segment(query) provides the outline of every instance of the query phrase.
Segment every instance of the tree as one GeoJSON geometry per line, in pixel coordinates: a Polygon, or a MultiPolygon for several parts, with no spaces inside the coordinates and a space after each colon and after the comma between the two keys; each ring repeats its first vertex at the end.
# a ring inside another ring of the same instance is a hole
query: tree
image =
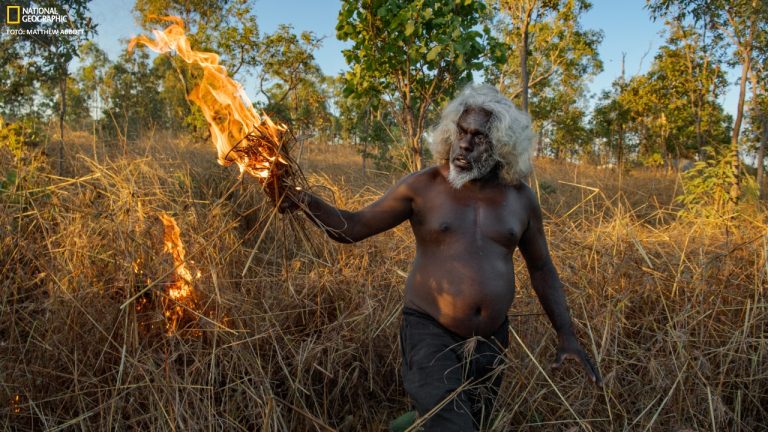
{"type": "Polygon", "coordinates": [[[16,119],[34,110],[33,100],[36,93],[40,75],[39,64],[35,62],[30,62],[25,59],[25,53],[20,49],[21,45],[14,41],[14,37],[0,31],[0,63],[4,65],[0,70],[0,115],[7,119],[16,119]]]}
{"type": "Polygon", "coordinates": [[[743,117],[747,83],[754,60],[755,44],[768,29],[765,24],[768,19],[768,5],[762,0],[650,0],[648,5],[653,17],[672,16],[676,21],[692,20],[695,27],[715,33],[722,42],[732,45],[731,57],[733,61],[741,66],[741,74],[739,84],[739,95],[735,119],[731,136],[731,155],[733,174],[733,181],[729,192],[731,205],[735,205],[740,194],[739,177],[740,166],[739,147],[739,139],[743,117]]]}
{"type": "Polygon", "coordinates": [[[313,32],[303,32],[297,36],[290,25],[280,25],[274,34],[265,36],[261,44],[262,48],[259,56],[261,67],[259,84],[260,90],[267,100],[266,111],[277,114],[277,118],[286,123],[298,134],[310,134],[331,123],[327,103],[328,97],[323,85],[325,79],[320,68],[315,61],[314,53],[320,46],[322,41],[313,32]]]}
{"type": "Polygon", "coordinates": [[[103,122],[105,130],[113,132],[120,139],[124,150],[129,138],[135,138],[143,131],[167,124],[166,112],[160,93],[162,77],[149,62],[149,56],[145,49],[138,48],[131,53],[126,52],[105,72],[103,96],[105,104],[103,122]]]}
{"type": "Polygon", "coordinates": [[[342,4],[337,26],[337,36],[341,41],[353,41],[353,47],[344,51],[344,56],[351,69],[344,77],[346,95],[366,101],[374,112],[381,108],[395,116],[399,125],[399,133],[405,138],[408,147],[406,164],[410,170],[422,169],[424,156],[422,148],[423,136],[427,122],[433,114],[434,106],[453,94],[457,87],[471,79],[473,71],[481,69],[485,47],[490,37],[490,29],[480,26],[487,9],[483,2],[474,1],[430,0],[344,0],[342,4]]]}
{"type": "Polygon", "coordinates": [[[499,13],[499,18],[495,25],[499,40],[511,48],[512,54],[503,62],[493,66],[489,74],[498,84],[500,90],[513,99],[519,98],[522,111],[529,111],[529,90],[540,89],[539,93],[544,94],[547,87],[556,88],[568,86],[573,90],[578,85],[583,85],[586,79],[602,70],[597,50],[602,38],[602,32],[582,29],[578,19],[592,7],[588,0],[494,0],[499,13]]]}
{"type": "MultiPolygon", "coordinates": [[[[60,16],[67,15],[67,20],[47,22],[39,22],[24,20],[17,26],[26,31],[19,35],[3,35],[3,45],[13,44],[14,48],[4,55],[16,66],[26,63],[28,67],[21,67],[29,76],[25,79],[15,76],[11,85],[25,85],[28,89],[33,88],[35,84],[46,85],[57,89],[58,95],[57,109],[59,129],[59,173],[62,169],[63,155],[64,123],[67,112],[67,93],[70,74],[69,67],[71,61],[79,55],[78,49],[88,38],[96,32],[96,27],[88,15],[88,0],[58,0],[54,6],[60,16]]],[[[22,9],[37,6],[51,6],[44,2],[21,1],[17,3],[22,9]]]]}
{"type": "Polygon", "coordinates": [[[667,162],[669,154],[675,159],[686,158],[692,159],[697,155],[703,160],[705,146],[718,147],[728,142],[729,120],[717,100],[723,94],[727,85],[726,77],[717,60],[711,57],[697,33],[674,22],[668,22],[669,32],[666,43],[660,49],[647,73],[630,80],[624,96],[624,104],[630,109],[630,120],[642,145],[641,151],[647,157],[657,153],[667,162]]]}
{"type": "Polygon", "coordinates": [[[751,111],[750,120],[753,130],[758,133],[756,153],[756,182],[759,188],[759,195],[761,199],[765,199],[768,195],[764,182],[765,164],[765,155],[768,144],[768,90],[766,82],[768,81],[768,32],[760,32],[756,47],[756,59],[755,66],[751,69],[750,79],[752,86],[751,111]]]}
{"type": "Polygon", "coordinates": [[[90,40],[81,46],[80,53],[81,65],[77,73],[76,78],[82,90],[88,97],[94,112],[98,113],[101,109],[103,104],[103,97],[102,93],[104,77],[107,69],[111,63],[107,55],[98,45],[90,40]]]}
{"type": "Polygon", "coordinates": [[[362,174],[367,175],[368,161],[372,160],[377,169],[391,169],[387,165],[391,147],[396,143],[392,131],[396,128],[395,120],[390,112],[383,110],[381,105],[371,105],[361,98],[345,97],[340,94],[336,101],[339,112],[339,119],[342,138],[347,140],[353,144],[362,158],[362,174]]]}
{"type": "Polygon", "coordinates": [[[635,152],[642,160],[657,163],[661,160],[672,166],[671,159],[692,158],[703,155],[706,148],[714,148],[718,150],[729,141],[730,119],[718,102],[727,84],[725,75],[717,62],[712,59],[700,45],[698,35],[670,22],[670,30],[666,44],[660,48],[647,73],[633,77],[628,81],[622,78],[616,80],[611,90],[604,93],[597,105],[593,119],[594,132],[605,139],[613,151],[618,163],[623,163],[627,156],[634,156],[635,152]]]}
{"type": "Polygon", "coordinates": [[[217,53],[221,58],[221,62],[232,76],[237,76],[240,71],[257,67],[259,63],[258,56],[260,44],[259,33],[256,17],[252,11],[256,9],[254,2],[250,0],[137,0],[134,9],[143,28],[147,30],[162,16],[178,16],[184,21],[191,44],[199,51],[209,51],[217,53]]]}
{"type": "MultiPolygon", "coordinates": [[[[134,9],[140,24],[147,30],[157,22],[158,17],[171,15],[181,17],[185,24],[187,36],[195,50],[214,52],[220,56],[222,65],[226,67],[229,74],[235,78],[256,72],[260,64],[259,53],[262,45],[256,20],[254,2],[250,0],[137,0],[134,9]]],[[[167,113],[173,120],[172,124],[177,128],[181,125],[198,137],[207,137],[209,132],[207,123],[199,108],[187,100],[187,96],[197,84],[200,77],[195,68],[190,68],[179,56],[160,56],[154,63],[156,73],[161,74],[161,96],[166,106],[167,113]]]]}
{"type": "Polygon", "coordinates": [[[579,101],[580,96],[567,91],[557,91],[550,97],[542,97],[537,105],[539,110],[546,112],[541,118],[545,120],[539,122],[541,127],[539,148],[544,151],[545,143],[551,156],[557,159],[579,156],[586,149],[591,141],[591,136],[586,125],[586,111],[579,101]]]}
{"type": "MultiPolygon", "coordinates": [[[[624,164],[625,154],[632,150],[626,145],[632,141],[626,141],[626,132],[630,119],[631,112],[627,106],[625,95],[627,84],[622,70],[622,75],[613,82],[611,89],[603,91],[594,109],[592,119],[592,132],[594,136],[602,138],[612,156],[616,165],[620,167],[624,164]]],[[[601,163],[606,162],[600,159],[601,163]]]]}

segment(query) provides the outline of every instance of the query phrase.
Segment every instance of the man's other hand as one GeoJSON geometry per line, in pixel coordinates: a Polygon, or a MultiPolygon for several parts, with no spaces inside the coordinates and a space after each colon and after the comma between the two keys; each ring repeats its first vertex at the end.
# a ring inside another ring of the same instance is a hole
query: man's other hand
{"type": "Polygon", "coordinates": [[[569,336],[565,337],[560,337],[554,362],[550,365],[554,369],[558,369],[562,366],[564,359],[573,359],[579,361],[581,365],[593,383],[599,386],[603,386],[603,381],[598,369],[595,366],[587,354],[582,348],[574,336],[569,336]]]}

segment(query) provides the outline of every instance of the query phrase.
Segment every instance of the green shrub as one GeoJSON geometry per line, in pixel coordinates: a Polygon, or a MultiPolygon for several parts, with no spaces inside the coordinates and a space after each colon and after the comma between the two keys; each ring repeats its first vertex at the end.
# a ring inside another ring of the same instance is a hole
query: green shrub
{"type": "MultiPolygon", "coordinates": [[[[684,192],[675,199],[684,207],[680,212],[681,216],[702,217],[718,220],[730,218],[733,210],[729,192],[734,180],[733,163],[734,155],[728,146],[713,147],[709,146],[704,149],[709,156],[706,160],[696,162],[693,168],[682,175],[684,192]]],[[[747,173],[742,170],[738,173],[741,187],[740,192],[740,201],[750,201],[755,198],[757,189],[754,179],[747,173]]]]}

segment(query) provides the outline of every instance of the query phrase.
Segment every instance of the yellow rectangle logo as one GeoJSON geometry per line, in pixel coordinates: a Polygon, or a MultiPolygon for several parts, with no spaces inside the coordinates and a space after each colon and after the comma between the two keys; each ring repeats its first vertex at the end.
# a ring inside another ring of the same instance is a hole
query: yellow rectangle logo
{"type": "Polygon", "coordinates": [[[6,10],[6,24],[20,24],[21,10],[20,6],[7,5],[6,10]],[[15,13],[15,18],[12,18],[12,13],[16,12],[15,13]]]}

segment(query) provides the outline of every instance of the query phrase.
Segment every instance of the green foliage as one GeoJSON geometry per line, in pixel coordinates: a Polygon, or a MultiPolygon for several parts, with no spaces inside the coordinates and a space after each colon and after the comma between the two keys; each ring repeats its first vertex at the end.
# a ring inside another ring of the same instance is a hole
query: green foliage
{"type": "Polygon", "coordinates": [[[16,118],[36,111],[36,107],[33,103],[39,80],[39,64],[25,60],[24,55],[11,37],[0,33],[0,63],[4,65],[0,70],[0,115],[10,118],[16,118]]]}
{"type": "Polygon", "coordinates": [[[698,34],[690,28],[682,27],[674,22],[668,22],[669,33],[666,45],[661,47],[648,73],[630,81],[625,99],[630,110],[634,129],[643,145],[642,150],[645,155],[656,151],[681,157],[692,157],[696,154],[703,154],[704,146],[717,146],[728,142],[730,131],[729,125],[731,120],[717,100],[724,92],[728,83],[720,64],[708,54],[707,46],[698,34]]]}
{"type": "MultiPolygon", "coordinates": [[[[714,41],[712,48],[731,64],[740,66],[739,94],[730,141],[731,150],[735,155],[739,153],[741,128],[744,115],[744,103],[746,99],[747,83],[752,70],[759,61],[768,37],[768,3],[764,0],[652,0],[648,6],[654,18],[662,16],[671,17],[679,23],[688,22],[702,34],[712,34],[714,41]]],[[[731,202],[736,203],[740,194],[740,183],[735,180],[730,189],[731,202]]],[[[741,163],[735,156],[732,167],[734,178],[738,176],[741,163]]],[[[758,64],[757,69],[763,68],[758,64]]]]}
{"type": "MultiPolygon", "coordinates": [[[[242,68],[249,69],[259,65],[258,53],[260,46],[259,32],[255,14],[256,6],[252,0],[137,0],[134,7],[142,26],[148,30],[154,27],[158,17],[173,15],[181,17],[185,24],[188,37],[194,49],[201,51],[211,51],[217,53],[231,75],[237,75],[242,68]]],[[[190,82],[189,89],[194,86],[190,82]]]]}
{"type": "Polygon", "coordinates": [[[634,139],[629,141],[627,131],[631,115],[630,109],[627,105],[625,96],[627,85],[623,77],[619,77],[612,84],[611,88],[602,92],[594,109],[592,119],[592,134],[599,139],[598,143],[604,148],[599,152],[603,154],[607,153],[617,165],[622,165],[625,161],[625,155],[634,151],[637,143],[634,139]]]}
{"type": "Polygon", "coordinates": [[[548,113],[538,118],[536,122],[540,127],[541,144],[543,153],[558,159],[576,156],[586,151],[592,142],[592,136],[586,124],[587,112],[577,100],[581,97],[565,92],[559,92],[549,97],[543,97],[537,98],[537,103],[531,108],[536,119],[536,112],[544,111],[548,113]]]}
{"type": "Polygon", "coordinates": [[[642,164],[647,167],[652,168],[660,168],[664,166],[665,162],[663,158],[660,153],[652,153],[646,157],[641,160],[642,164]]]}
{"type": "Polygon", "coordinates": [[[65,120],[68,124],[80,129],[84,129],[87,121],[91,119],[90,104],[90,96],[84,87],[79,85],[76,79],[72,77],[68,77],[66,84],[67,88],[66,93],[67,103],[66,101],[67,108],[65,120]]]}
{"type": "Polygon", "coordinates": [[[20,157],[26,147],[39,145],[45,137],[42,126],[35,116],[26,116],[8,124],[1,116],[0,119],[0,147],[7,147],[17,159],[20,157]]]}
{"type": "MultiPolygon", "coordinates": [[[[677,202],[683,205],[680,214],[686,217],[702,217],[714,220],[721,220],[728,219],[732,210],[730,198],[730,189],[735,179],[732,167],[734,155],[726,144],[718,147],[707,146],[704,150],[709,157],[705,160],[696,162],[693,168],[682,175],[683,181],[684,193],[675,198],[677,202]]],[[[742,197],[748,200],[756,198],[757,189],[753,178],[745,173],[741,173],[742,197]]]]}
{"type": "Polygon", "coordinates": [[[586,88],[588,81],[602,70],[602,63],[598,54],[598,47],[602,39],[602,32],[581,28],[580,19],[592,7],[586,0],[562,0],[542,1],[520,0],[496,0],[492,2],[497,11],[494,23],[494,29],[498,39],[504,42],[506,55],[494,59],[487,68],[486,76],[513,100],[518,101],[523,109],[523,93],[529,93],[527,110],[531,113],[540,137],[539,152],[558,158],[578,155],[589,145],[591,138],[587,127],[586,88]],[[526,47],[526,64],[527,86],[523,81],[521,50],[526,47]]]}
{"type": "MultiPolygon", "coordinates": [[[[260,55],[262,44],[256,19],[254,2],[249,0],[194,0],[190,1],[168,0],[137,0],[134,9],[142,26],[148,30],[168,23],[158,21],[157,17],[172,15],[181,17],[185,23],[187,36],[194,50],[214,52],[220,56],[221,62],[235,79],[242,75],[253,73],[261,64],[260,55]]],[[[200,80],[200,76],[181,59],[175,56],[160,56],[153,62],[153,83],[160,95],[152,98],[162,104],[162,116],[153,120],[150,126],[163,125],[168,129],[187,132],[199,138],[205,138],[208,133],[207,122],[199,109],[187,101],[187,96],[200,80]]],[[[144,113],[154,110],[144,105],[140,111],[144,113]]],[[[124,122],[110,121],[114,129],[124,122]]]]}
{"type": "MultiPolygon", "coordinates": [[[[0,59],[4,65],[9,65],[0,74],[0,113],[17,117],[30,114],[40,115],[35,98],[43,85],[58,93],[59,100],[57,106],[47,105],[57,112],[62,123],[65,117],[67,109],[66,94],[70,63],[79,55],[79,48],[88,38],[96,32],[96,26],[88,15],[88,0],[58,0],[54,5],[60,12],[68,15],[69,21],[44,23],[23,21],[15,27],[26,31],[21,34],[0,33],[0,59]],[[83,29],[82,33],[67,35],[54,34],[51,30],[63,31],[73,29],[83,29]]],[[[26,0],[12,3],[23,8],[33,6],[33,2],[26,0]]],[[[34,2],[34,6],[40,6],[39,2],[34,2]]]]}
{"type": "Polygon", "coordinates": [[[9,191],[13,185],[17,183],[17,174],[15,170],[11,169],[5,173],[5,178],[0,179],[0,192],[9,191]]]}
{"type": "Polygon", "coordinates": [[[391,113],[384,111],[380,108],[376,109],[359,99],[339,97],[337,104],[339,111],[340,132],[341,138],[353,144],[365,161],[372,160],[377,169],[388,170],[395,168],[392,164],[394,157],[392,151],[396,146],[391,131],[397,128],[391,113]]]}
{"type": "Polygon", "coordinates": [[[342,4],[337,26],[337,36],[341,41],[353,41],[353,47],[343,52],[351,70],[344,75],[345,96],[361,100],[375,111],[382,109],[396,119],[399,127],[392,134],[407,142],[408,165],[412,169],[420,169],[422,165],[422,137],[427,122],[434,114],[434,107],[441,104],[456,91],[457,87],[471,80],[473,71],[481,69],[490,37],[490,28],[481,25],[488,10],[484,3],[475,1],[431,0],[344,0],[342,4]]]}
{"type": "Polygon", "coordinates": [[[710,56],[700,36],[691,28],[681,26],[674,22],[667,22],[669,34],[665,45],[661,47],[647,73],[634,77],[627,81],[622,78],[617,79],[610,91],[604,92],[594,111],[593,122],[593,132],[605,142],[617,160],[620,155],[643,160],[657,153],[661,159],[680,158],[691,158],[703,155],[705,146],[719,147],[729,141],[731,119],[724,111],[718,100],[728,85],[722,66],[717,59],[710,56]]]}
{"type": "Polygon", "coordinates": [[[102,127],[109,135],[118,137],[124,142],[129,139],[135,139],[140,132],[154,129],[167,123],[166,107],[159,91],[162,77],[149,63],[149,54],[144,50],[138,49],[131,53],[124,53],[117,62],[111,65],[105,72],[103,86],[103,94],[105,105],[103,116],[101,120],[102,127]]]}
{"type": "Polygon", "coordinates": [[[280,25],[274,33],[264,37],[259,57],[262,65],[260,76],[260,90],[267,100],[264,110],[271,116],[275,115],[281,122],[286,123],[295,134],[313,134],[331,127],[332,123],[328,100],[328,93],[325,87],[325,78],[315,60],[314,53],[321,45],[321,39],[311,32],[303,32],[299,35],[295,34],[292,27],[288,25],[280,25]]]}
{"type": "Polygon", "coordinates": [[[104,83],[106,71],[111,63],[106,53],[97,45],[92,41],[88,41],[80,47],[80,60],[81,64],[74,77],[76,81],[74,86],[78,89],[73,89],[69,92],[76,92],[81,95],[89,111],[96,117],[100,114],[104,107],[105,90],[104,83]]]}

